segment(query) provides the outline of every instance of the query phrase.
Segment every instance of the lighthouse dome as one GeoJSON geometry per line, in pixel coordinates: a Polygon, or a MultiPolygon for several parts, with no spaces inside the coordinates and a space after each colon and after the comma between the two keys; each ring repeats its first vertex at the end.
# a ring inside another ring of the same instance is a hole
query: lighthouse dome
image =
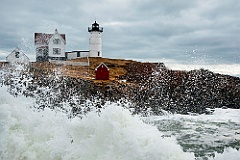
{"type": "Polygon", "coordinates": [[[95,21],[92,25],[92,27],[88,27],[88,32],[92,32],[95,31],[99,32],[103,32],[103,28],[98,26],[100,25],[95,21]]]}

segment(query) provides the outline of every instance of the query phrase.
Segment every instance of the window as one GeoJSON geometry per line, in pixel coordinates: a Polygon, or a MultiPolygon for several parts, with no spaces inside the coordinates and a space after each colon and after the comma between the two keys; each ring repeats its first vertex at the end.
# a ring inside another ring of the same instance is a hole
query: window
{"type": "Polygon", "coordinates": [[[46,48],[39,48],[38,47],[37,52],[39,56],[47,57],[48,55],[48,49],[46,48]]]}
{"type": "Polygon", "coordinates": [[[20,53],[19,52],[15,52],[15,57],[17,58],[21,57],[19,55],[20,53]]]}
{"type": "Polygon", "coordinates": [[[61,43],[60,39],[54,39],[53,42],[53,44],[60,44],[61,43]]]}
{"type": "Polygon", "coordinates": [[[80,52],[77,52],[77,57],[80,57],[80,52]]]}
{"type": "Polygon", "coordinates": [[[61,49],[59,48],[53,48],[53,54],[60,55],[61,53],[61,49]]]}

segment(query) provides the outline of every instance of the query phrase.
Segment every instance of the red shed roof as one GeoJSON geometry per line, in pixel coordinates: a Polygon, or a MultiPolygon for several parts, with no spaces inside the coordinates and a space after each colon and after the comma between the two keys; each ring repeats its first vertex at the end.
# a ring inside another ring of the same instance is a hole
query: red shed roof
{"type": "Polygon", "coordinates": [[[99,64],[95,69],[95,71],[100,67],[103,65],[107,68],[108,71],[109,69],[105,63],[103,62],[99,64]]]}

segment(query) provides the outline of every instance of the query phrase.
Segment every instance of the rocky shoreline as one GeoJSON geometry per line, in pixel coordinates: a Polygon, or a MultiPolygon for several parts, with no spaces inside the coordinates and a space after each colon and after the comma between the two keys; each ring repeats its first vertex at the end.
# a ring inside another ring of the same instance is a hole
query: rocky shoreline
{"type": "Polygon", "coordinates": [[[138,72],[133,69],[129,69],[126,76],[127,80],[131,80],[140,84],[139,90],[139,94],[142,98],[138,98],[139,106],[151,106],[153,112],[157,113],[160,108],[175,113],[188,114],[189,112],[194,113],[200,113],[198,114],[206,113],[206,109],[209,108],[211,109],[224,107],[231,108],[240,109],[240,78],[226,75],[217,74],[210,71],[202,69],[198,70],[186,71],[179,71],[169,70],[162,64],[154,64],[156,65],[150,64],[139,63],[140,66],[136,68],[143,68],[143,70],[138,72]],[[140,78],[134,78],[143,73],[146,74],[140,78]],[[145,69],[147,68],[155,68],[153,69],[145,69]]]}
{"type": "Polygon", "coordinates": [[[125,107],[130,107],[134,114],[148,115],[149,114],[159,115],[166,111],[173,113],[188,114],[194,113],[198,114],[209,113],[209,109],[225,107],[230,108],[240,109],[240,78],[231,76],[218,74],[204,69],[188,71],[180,71],[170,70],[162,63],[143,63],[131,61],[125,63],[121,65],[108,61],[107,63],[110,69],[115,67],[115,77],[108,81],[96,81],[90,78],[78,77],[62,75],[56,72],[56,66],[48,67],[44,69],[33,65],[25,71],[18,72],[17,76],[12,74],[2,75],[1,84],[9,87],[9,92],[16,96],[20,94],[27,96],[35,97],[37,104],[36,108],[42,109],[46,107],[53,108],[57,108],[63,111],[69,112],[69,108],[64,108],[64,104],[69,104],[72,116],[81,115],[95,108],[101,109],[105,103],[112,102],[117,103],[125,107]],[[116,73],[121,69],[121,74],[116,73]]]}

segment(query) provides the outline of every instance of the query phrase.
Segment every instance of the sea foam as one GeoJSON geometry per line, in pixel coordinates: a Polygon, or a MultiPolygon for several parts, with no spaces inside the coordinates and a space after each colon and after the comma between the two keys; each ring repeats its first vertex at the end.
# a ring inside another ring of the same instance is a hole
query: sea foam
{"type": "Polygon", "coordinates": [[[105,107],[100,114],[93,111],[89,113],[81,119],[77,117],[69,119],[65,113],[46,108],[42,111],[35,110],[31,107],[34,103],[34,99],[20,96],[14,98],[7,92],[7,88],[3,86],[0,89],[0,127],[0,159],[8,160],[19,159],[62,159],[66,160],[70,159],[95,160],[144,160],[183,160],[194,159],[193,154],[183,152],[181,147],[177,143],[176,139],[172,137],[163,137],[156,127],[145,123],[138,117],[132,115],[128,110],[113,104],[105,107]]]}

